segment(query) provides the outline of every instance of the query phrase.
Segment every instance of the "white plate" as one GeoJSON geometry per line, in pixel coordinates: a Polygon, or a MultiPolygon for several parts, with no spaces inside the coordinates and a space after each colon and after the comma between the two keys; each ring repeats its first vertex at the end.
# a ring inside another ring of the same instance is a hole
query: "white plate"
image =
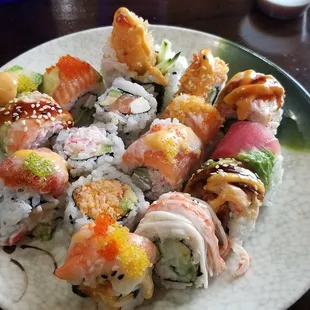
{"type": "MultiPolygon", "coordinates": [[[[236,280],[232,275],[236,260],[232,257],[228,262],[229,268],[220,276],[211,280],[208,289],[188,289],[184,291],[174,291],[156,290],[154,298],[143,304],[142,309],[213,309],[220,310],[285,309],[298,299],[310,286],[310,198],[310,153],[299,153],[283,149],[285,173],[283,183],[279,188],[274,199],[274,206],[270,208],[263,207],[255,230],[246,242],[245,247],[252,257],[252,266],[246,275],[236,280]]],[[[19,247],[15,252],[9,255],[0,250],[0,308],[7,310],[79,309],[97,309],[91,300],[81,298],[73,294],[70,285],[53,277],[53,260],[45,253],[31,249],[23,249],[19,247]],[[23,291],[26,273],[28,277],[28,287],[20,300],[23,291]],[[25,270],[25,274],[14,264],[14,260],[19,262],[25,270]]],[[[173,41],[173,49],[190,58],[193,51],[205,47],[210,48],[228,62],[232,73],[249,68],[273,74],[281,81],[288,91],[286,107],[286,119],[294,121],[300,134],[307,132],[310,121],[309,104],[309,95],[283,71],[260,57],[230,42],[208,34],[179,28],[162,26],[152,26],[153,34],[159,43],[164,37],[173,41]]],[[[102,46],[107,39],[111,30],[111,27],[90,30],[63,37],[44,44],[29,51],[16,58],[4,67],[16,64],[41,72],[48,66],[56,62],[59,56],[69,53],[89,62],[99,70],[102,46]]],[[[59,265],[63,262],[65,251],[62,232],[58,231],[53,241],[44,243],[33,240],[30,244],[46,249],[52,253],[59,265]]],[[[287,132],[283,127],[284,144],[287,132]]]]}

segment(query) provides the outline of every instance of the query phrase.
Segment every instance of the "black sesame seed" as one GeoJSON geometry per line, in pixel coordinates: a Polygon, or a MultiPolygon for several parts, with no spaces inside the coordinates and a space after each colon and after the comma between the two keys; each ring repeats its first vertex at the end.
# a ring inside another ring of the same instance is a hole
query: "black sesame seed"
{"type": "Polygon", "coordinates": [[[74,221],[72,220],[70,220],[71,225],[75,224],[74,223],[74,221]]]}
{"type": "Polygon", "coordinates": [[[100,276],[104,279],[108,279],[108,276],[106,275],[102,275],[100,276]]]}
{"type": "Polygon", "coordinates": [[[176,75],[178,73],[175,71],[171,73],[174,75],[176,75]]]}
{"type": "Polygon", "coordinates": [[[116,275],[117,273],[117,271],[112,271],[111,275],[112,277],[116,275]]]}
{"type": "Polygon", "coordinates": [[[118,276],[118,279],[121,280],[124,278],[124,274],[122,274],[118,276]]]}
{"type": "Polygon", "coordinates": [[[203,55],[203,59],[206,60],[207,58],[207,56],[205,55],[203,55]]]}
{"type": "Polygon", "coordinates": [[[71,213],[69,216],[70,221],[71,220],[73,219],[71,213]]]}

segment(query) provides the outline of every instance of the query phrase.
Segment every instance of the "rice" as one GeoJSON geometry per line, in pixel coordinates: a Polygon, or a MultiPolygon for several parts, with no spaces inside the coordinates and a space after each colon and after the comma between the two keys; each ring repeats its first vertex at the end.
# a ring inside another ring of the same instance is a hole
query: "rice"
{"type": "Polygon", "coordinates": [[[105,129],[103,124],[97,123],[96,125],[92,125],[88,127],[73,128],[66,130],[62,130],[59,134],[53,147],[53,150],[63,157],[67,162],[70,175],[74,178],[91,173],[95,169],[101,166],[107,167],[112,165],[116,166],[120,163],[124,150],[124,145],[122,140],[117,136],[115,132],[109,132],[105,129]]]}
{"type": "Polygon", "coordinates": [[[127,226],[129,229],[133,229],[140,219],[146,210],[149,204],[145,201],[143,193],[136,185],[134,185],[130,177],[119,171],[112,166],[108,167],[101,166],[93,171],[91,174],[86,177],[80,177],[77,181],[73,183],[68,190],[67,195],[67,204],[64,217],[64,224],[70,234],[71,234],[77,230],[83,225],[93,221],[93,219],[89,218],[78,209],[73,198],[73,194],[74,190],[86,184],[94,181],[98,181],[102,179],[114,179],[118,180],[123,183],[127,184],[133,191],[137,197],[138,202],[132,210],[127,214],[125,218],[120,221],[123,225],[127,226]]]}
{"type": "Polygon", "coordinates": [[[62,201],[46,195],[41,195],[37,193],[26,191],[22,189],[12,190],[5,188],[1,183],[0,188],[0,245],[6,245],[15,244],[14,239],[20,235],[24,235],[32,231],[39,223],[50,223],[57,217],[59,213],[57,209],[62,201]]]}

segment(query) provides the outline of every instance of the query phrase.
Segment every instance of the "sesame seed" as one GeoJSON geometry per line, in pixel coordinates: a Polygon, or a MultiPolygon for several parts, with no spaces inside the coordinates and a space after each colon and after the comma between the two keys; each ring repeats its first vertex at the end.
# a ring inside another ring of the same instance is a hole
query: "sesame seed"
{"type": "Polygon", "coordinates": [[[115,276],[117,273],[116,269],[115,271],[112,271],[111,276],[115,276]]]}
{"type": "Polygon", "coordinates": [[[41,124],[41,121],[38,119],[36,119],[36,122],[39,124],[41,124]]]}
{"type": "Polygon", "coordinates": [[[47,120],[49,117],[47,115],[43,115],[43,118],[47,120]]]}
{"type": "Polygon", "coordinates": [[[122,274],[118,276],[118,279],[121,280],[124,278],[124,274],[122,274]]]}
{"type": "Polygon", "coordinates": [[[26,123],[26,121],[24,120],[22,120],[22,124],[25,125],[26,123]]]}
{"type": "Polygon", "coordinates": [[[28,128],[26,127],[24,127],[24,132],[27,132],[28,130],[28,128]]]}
{"type": "Polygon", "coordinates": [[[40,108],[39,111],[42,112],[45,110],[42,108],[40,108]]]}
{"type": "Polygon", "coordinates": [[[11,121],[6,121],[5,124],[7,125],[11,125],[12,124],[11,121]]]}
{"type": "Polygon", "coordinates": [[[37,117],[37,115],[31,115],[31,119],[32,118],[36,119],[37,117]]]}
{"type": "Polygon", "coordinates": [[[51,113],[49,112],[48,111],[47,115],[50,119],[51,116],[51,113]]]}
{"type": "Polygon", "coordinates": [[[7,111],[3,114],[6,115],[10,114],[10,111],[7,111]]]}
{"type": "Polygon", "coordinates": [[[63,110],[62,109],[58,109],[58,112],[61,113],[62,113],[63,110]]]}
{"type": "Polygon", "coordinates": [[[36,110],[33,110],[33,114],[36,115],[36,110]]]}
{"type": "Polygon", "coordinates": [[[37,103],[36,106],[37,108],[40,107],[40,103],[37,103]]]}
{"type": "Polygon", "coordinates": [[[0,112],[6,111],[5,110],[5,108],[0,108],[0,112]]]}
{"type": "Polygon", "coordinates": [[[215,168],[218,169],[219,169],[219,165],[216,165],[215,168]]]}
{"type": "Polygon", "coordinates": [[[50,117],[51,121],[55,121],[55,117],[51,117],[51,119],[50,117]]]}
{"type": "Polygon", "coordinates": [[[19,118],[19,116],[16,116],[15,120],[16,122],[19,118]]]}
{"type": "Polygon", "coordinates": [[[43,117],[41,114],[37,117],[40,119],[43,117]]]}
{"type": "Polygon", "coordinates": [[[12,116],[14,117],[18,116],[18,113],[13,113],[12,116]]]}
{"type": "Polygon", "coordinates": [[[23,112],[25,113],[23,114],[28,115],[28,112],[26,111],[23,112]]]}
{"type": "Polygon", "coordinates": [[[70,121],[67,122],[69,125],[73,123],[70,121]]]}
{"type": "Polygon", "coordinates": [[[31,108],[35,108],[35,104],[31,104],[31,108]]]}
{"type": "Polygon", "coordinates": [[[56,107],[51,107],[51,111],[52,109],[54,112],[55,108],[56,107]]]}

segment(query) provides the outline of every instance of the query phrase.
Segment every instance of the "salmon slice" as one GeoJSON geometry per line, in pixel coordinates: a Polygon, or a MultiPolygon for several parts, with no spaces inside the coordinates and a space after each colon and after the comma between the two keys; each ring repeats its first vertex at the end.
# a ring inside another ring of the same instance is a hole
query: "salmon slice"
{"type": "Polygon", "coordinates": [[[151,129],[128,147],[123,156],[123,162],[131,171],[139,167],[148,167],[159,170],[168,180],[172,187],[177,188],[199,165],[202,153],[202,143],[192,129],[178,122],[170,123],[163,120],[152,124],[151,129]]]}
{"type": "Polygon", "coordinates": [[[78,98],[87,92],[92,90],[96,85],[102,81],[101,75],[88,63],[70,55],[66,55],[59,58],[58,62],[54,65],[46,69],[46,71],[43,76],[42,90],[54,98],[64,109],[69,110],[71,109],[78,98]]]}
{"type": "Polygon", "coordinates": [[[19,188],[37,192],[41,194],[47,194],[56,197],[62,194],[66,188],[68,180],[68,173],[65,161],[57,154],[46,148],[40,148],[42,149],[30,150],[19,150],[3,160],[0,164],[0,178],[4,183],[5,186],[10,188],[17,189],[19,188]]]}

